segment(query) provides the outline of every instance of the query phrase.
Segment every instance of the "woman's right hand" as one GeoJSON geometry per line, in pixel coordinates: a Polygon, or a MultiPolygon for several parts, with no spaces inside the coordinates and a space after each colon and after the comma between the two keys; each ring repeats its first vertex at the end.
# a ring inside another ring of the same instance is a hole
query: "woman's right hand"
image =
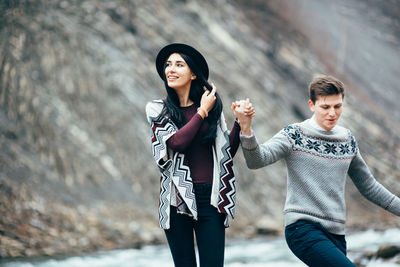
{"type": "Polygon", "coordinates": [[[209,111],[213,108],[215,104],[216,98],[215,94],[217,89],[213,83],[211,83],[212,87],[213,88],[211,92],[209,90],[205,90],[205,91],[202,96],[200,103],[200,107],[199,110],[203,110],[206,113],[204,117],[206,117],[207,116],[209,111]]]}

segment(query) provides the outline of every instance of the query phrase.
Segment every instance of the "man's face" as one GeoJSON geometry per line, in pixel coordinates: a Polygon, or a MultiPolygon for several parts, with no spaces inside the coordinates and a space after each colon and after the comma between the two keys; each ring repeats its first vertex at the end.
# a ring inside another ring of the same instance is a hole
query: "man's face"
{"type": "Polygon", "coordinates": [[[324,130],[330,131],[336,124],[339,119],[342,112],[343,100],[343,94],[336,94],[338,95],[319,96],[314,104],[310,99],[309,102],[309,106],[312,112],[314,112],[316,121],[324,130]]]}

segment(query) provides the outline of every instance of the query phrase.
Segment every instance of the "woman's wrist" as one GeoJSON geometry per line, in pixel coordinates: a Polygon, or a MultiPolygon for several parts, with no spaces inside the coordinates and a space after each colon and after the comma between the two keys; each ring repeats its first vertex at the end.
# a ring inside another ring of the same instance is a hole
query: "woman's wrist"
{"type": "Polygon", "coordinates": [[[208,117],[208,112],[204,107],[200,106],[197,110],[197,114],[198,112],[203,119],[207,117],[208,117]]]}
{"type": "Polygon", "coordinates": [[[238,125],[240,128],[240,122],[238,118],[236,116],[235,119],[234,123],[238,125]]]}

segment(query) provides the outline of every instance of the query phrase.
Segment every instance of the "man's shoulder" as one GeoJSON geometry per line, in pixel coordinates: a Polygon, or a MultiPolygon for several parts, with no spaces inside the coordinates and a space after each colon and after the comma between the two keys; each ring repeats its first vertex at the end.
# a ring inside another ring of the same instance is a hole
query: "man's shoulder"
{"type": "Polygon", "coordinates": [[[352,132],[349,128],[340,125],[336,125],[334,129],[335,133],[335,135],[347,138],[354,139],[356,139],[355,138],[352,132]]]}
{"type": "Polygon", "coordinates": [[[292,123],[285,126],[283,128],[281,131],[284,132],[292,132],[300,129],[303,122],[294,122],[296,123],[292,123]]]}
{"type": "Polygon", "coordinates": [[[350,132],[352,131],[348,128],[340,125],[336,125],[335,128],[335,130],[342,132],[350,132]]]}

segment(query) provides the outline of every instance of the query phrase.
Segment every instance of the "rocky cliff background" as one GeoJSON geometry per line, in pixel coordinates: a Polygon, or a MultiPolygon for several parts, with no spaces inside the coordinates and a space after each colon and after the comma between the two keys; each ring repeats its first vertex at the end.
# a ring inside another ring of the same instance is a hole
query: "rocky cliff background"
{"type": "MultiPolygon", "coordinates": [[[[144,112],[145,102],[165,96],[163,85],[156,72],[154,62],[158,50],[169,42],[185,42],[198,48],[207,58],[211,71],[210,79],[216,84],[223,100],[229,128],[234,121],[229,109],[232,100],[249,97],[257,110],[254,129],[259,139],[266,140],[288,123],[303,120],[311,115],[307,107],[307,86],[315,74],[324,73],[335,75],[347,85],[346,106],[340,124],[351,128],[359,141],[362,154],[378,180],[396,194],[400,194],[400,109],[398,105],[400,68],[400,1],[324,0],[320,1],[204,0],[120,0],[112,1],[90,0],[1,0],[0,8],[0,257],[8,257],[81,253],[98,250],[138,247],[144,244],[165,242],[163,232],[158,227],[159,174],[150,152],[150,133],[144,112]]],[[[281,233],[283,226],[282,212],[285,195],[285,165],[281,162],[257,171],[247,170],[240,150],[235,160],[237,179],[237,216],[227,233],[229,237],[249,238],[258,234],[281,233]]],[[[365,201],[350,181],[347,188],[348,229],[400,227],[399,218],[365,201]]]]}

